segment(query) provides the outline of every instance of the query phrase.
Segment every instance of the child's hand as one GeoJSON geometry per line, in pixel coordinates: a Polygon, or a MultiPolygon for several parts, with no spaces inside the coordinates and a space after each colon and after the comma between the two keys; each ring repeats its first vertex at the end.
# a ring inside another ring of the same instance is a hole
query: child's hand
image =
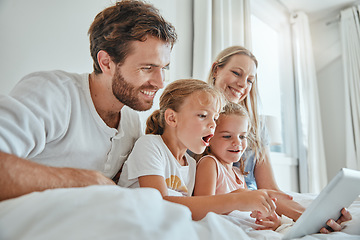
{"type": "Polygon", "coordinates": [[[268,217],[275,213],[277,197],[282,198],[288,199],[292,199],[292,197],[284,193],[278,191],[265,189],[255,190],[252,191],[247,189],[239,189],[230,193],[235,194],[239,196],[239,204],[241,201],[241,207],[237,210],[244,211],[252,211],[253,218],[265,220],[268,217]]]}
{"type": "MultiPolygon", "coordinates": [[[[268,230],[270,229],[275,231],[281,224],[281,219],[275,212],[268,217],[264,219],[259,219],[257,218],[255,222],[257,225],[261,225],[257,227],[256,230],[268,230]]],[[[256,215],[257,214],[253,212],[251,215],[252,216],[256,215]]]]}
{"type": "Polygon", "coordinates": [[[264,219],[270,216],[275,213],[276,206],[275,201],[276,203],[276,198],[271,198],[266,190],[255,190],[254,191],[250,191],[242,192],[247,195],[246,196],[248,204],[249,204],[248,207],[250,211],[254,211],[252,212],[257,215],[253,217],[259,219],[264,219]]]}

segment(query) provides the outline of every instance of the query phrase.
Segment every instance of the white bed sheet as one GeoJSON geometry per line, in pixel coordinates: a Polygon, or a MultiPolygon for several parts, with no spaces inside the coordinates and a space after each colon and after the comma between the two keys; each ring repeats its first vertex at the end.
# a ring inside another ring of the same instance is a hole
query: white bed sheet
{"type": "MultiPolygon", "coordinates": [[[[210,212],[202,221],[192,221],[190,212],[186,207],[162,200],[159,192],[153,189],[128,189],[115,186],[90,186],[92,187],[80,188],[56,189],[32,193],[18,198],[0,202],[0,240],[27,239],[56,239],[143,239],[184,239],[188,240],[197,239],[281,239],[283,234],[267,230],[257,231],[252,228],[253,221],[247,213],[234,212],[229,216],[222,216],[210,212]]],[[[360,200],[356,200],[349,209],[353,216],[353,220],[349,222],[343,232],[328,235],[314,234],[301,239],[360,239],[360,200]]],[[[311,201],[315,196],[298,194],[294,197],[305,205],[311,201]]]]}
{"type": "MultiPolygon", "coordinates": [[[[253,230],[258,226],[254,223],[254,219],[250,217],[250,212],[244,212],[234,211],[228,215],[230,216],[223,216],[244,230],[250,238],[254,239],[271,240],[280,240],[288,229],[292,226],[290,219],[286,220],[283,225],[279,227],[277,231],[267,230],[253,230]]],[[[353,219],[351,221],[344,223],[344,229],[340,232],[334,232],[330,234],[314,234],[302,237],[301,240],[329,239],[360,239],[360,198],[358,198],[348,209],[352,215],[353,219]]],[[[315,194],[301,194],[292,192],[287,194],[294,196],[294,200],[300,203],[305,207],[309,205],[316,196],[315,194]]]]}

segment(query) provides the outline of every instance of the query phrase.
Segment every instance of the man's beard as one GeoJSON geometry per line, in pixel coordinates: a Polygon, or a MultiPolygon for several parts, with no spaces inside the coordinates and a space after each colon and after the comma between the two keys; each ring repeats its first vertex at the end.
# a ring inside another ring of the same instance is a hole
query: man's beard
{"type": "Polygon", "coordinates": [[[140,98],[138,97],[138,93],[139,95],[141,89],[145,89],[149,90],[150,89],[154,89],[154,87],[149,85],[148,87],[144,86],[138,87],[140,88],[135,88],[132,84],[127,82],[121,74],[118,66],[115,73],[115,74],[112,80],[112,90],[115,97],[122,103],[135,110],[140,111],[144,111],[148,110],[152,107],[153,103],[153,100],[149,100],[145,102],[141,102],[140,98]]]}

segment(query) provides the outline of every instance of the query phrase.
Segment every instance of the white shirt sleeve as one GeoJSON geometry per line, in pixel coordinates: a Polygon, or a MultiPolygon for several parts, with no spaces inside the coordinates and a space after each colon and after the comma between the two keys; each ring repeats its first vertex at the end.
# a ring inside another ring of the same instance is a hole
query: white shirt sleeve
{"type": "Polygon", "coordinates": [[[161,145],[158,144],[157,138],[153,138],[153,135],[145,135],[140,137],[136,143],[127,161],[126,160],[128,175],[128,179],[136,179],[139,177],[149,175],[157,175],[165,177],[165,163],[166,159],[163,155],[164,150],[163,150],[161,145]]]}
{"type": "Polygon", "coordinates": [[[37,155],[43,151],[46,143],[60,137],[65,130],[69,119],[70,111],[69,104],[69,97],[66,90],[48,80],[47,76],[34,73],[26,76],[13,90],[9,95],[0,97],[0,150],[5,152],[14,154],[20,157],[26,158],[30,158],[37,155]]]}

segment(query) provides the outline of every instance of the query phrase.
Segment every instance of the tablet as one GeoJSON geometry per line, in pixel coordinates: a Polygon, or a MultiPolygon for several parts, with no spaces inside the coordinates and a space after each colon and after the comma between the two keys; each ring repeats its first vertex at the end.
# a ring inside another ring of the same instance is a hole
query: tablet
{"type": "Polygon", "coordinates": [[[284,235],[283,239],[288,239],[299,238],[311,234],[318,233],[321,228],[327,226],[326,224],[327,220],[332,219],[337,220],[341,214],[340,212],[342,208],[349,207],[354,200],[360,195],[360,171],[343,168],[339,172],[327,185],[307,208],[291,228],[284,235]]]}

